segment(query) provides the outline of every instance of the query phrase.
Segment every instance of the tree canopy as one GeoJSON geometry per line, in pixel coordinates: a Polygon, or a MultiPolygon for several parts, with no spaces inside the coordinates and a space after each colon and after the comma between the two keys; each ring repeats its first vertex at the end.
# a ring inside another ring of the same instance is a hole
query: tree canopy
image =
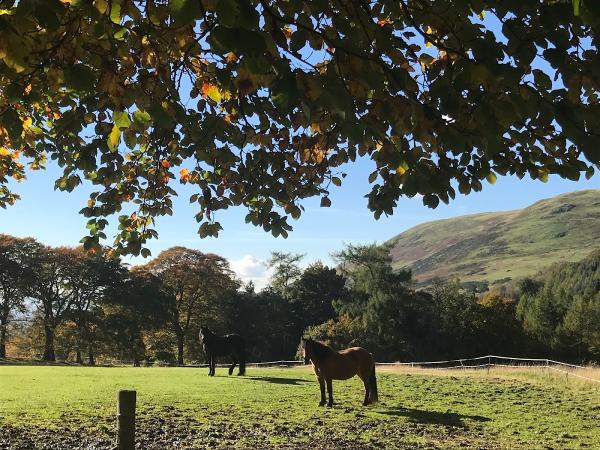
{"type": "Polygon", "coordinates": [[[28,169],[40,169],[50,157],[64,170],[55,187],[69,192],[84,181],[97,187],[81,212],[89,219],[84,246],[98,250],[110,215],[118,214],[119,230],[111,250],[117,253],[149,254],[143,243],[155,236],[154,217],[171,213],[177,183],[191,184],[195,191],[189,201],[198,205],[199,236],[217,235],[221,227],[215,213],[230,207],[247,207],[246,221],[282,237],[291,229],[287,219],[301,216],[302,199],[321,196],[321,206],[330,206],[329,189],[342,183],[346,163],[366,156],[374,162],[368,204],[375,216],[392,213],[400,196],[422,195],[424,204],[433,207],[462,193],[481,190],[483,181],[495,182],[498,173],[545,180],[552,174],[576,180],[582,175],[592,176],[599,161],[600,3],[589,0],[535,0],[383,0],[379,1],[299,0],[4,0],[0,14],[0,207],[17,201],[10,179],[23,180],[28,169]]]}

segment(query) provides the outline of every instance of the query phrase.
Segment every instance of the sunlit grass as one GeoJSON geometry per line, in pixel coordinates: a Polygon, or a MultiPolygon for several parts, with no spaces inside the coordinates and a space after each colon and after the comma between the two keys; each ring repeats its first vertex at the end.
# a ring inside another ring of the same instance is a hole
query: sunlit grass
{"type": "MultiPolygon", "coordinates": [[[[262,448],[288,446],[304,448],[325,442],[333,449],[338,442],[349,448],[543,448],[594,448],[600,440],[600,389],[595,383],[578,381],[537,369],[449,370],[430,370],[403,368],[377,368],[381,403],[372,407],[362,407],[362,385],[358,379],[334,383],[336,406],[332,409],[318,407],[319,391],[312,372],[306,367],[290,369],[249,369],[246,377],[227,377],[225,369],[218,369],[216,378],[208,378],[205,369],[183,368],[108,368],[29,366],[0,366],[0,428],[9,426],[32,432],[45,429],[77,432],[83,428],[108,442],[113,436],[116,392],[120,389],[135,389],[138,393],[138,416],[145,434],[158,433],[174,420],[179,424],[178,433],[188,433],[194,448],[217,447],[262,448]]],[[[587,369],[585,374],[598,377],[599,369],[587,369]]]]}

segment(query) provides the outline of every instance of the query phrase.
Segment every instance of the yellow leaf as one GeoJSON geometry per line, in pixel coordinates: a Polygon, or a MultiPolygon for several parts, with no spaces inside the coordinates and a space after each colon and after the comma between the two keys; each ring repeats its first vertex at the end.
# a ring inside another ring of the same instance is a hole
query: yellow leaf
{"type": "Polygon", "coordinates": [[[324,153],[320,150],[315,150],[314,153],[314,161],[319,164],[323,161],[324,157],[324,153]]]}
{"type": "Polygon", "coordinates": [[[221,93],[218,87],[215,85],[208,83],[203,83],[202,88],[202,93],[204,97],[208,97],[215,102],[218,103],[221,101],[222,97],[221,93]]]}
{"type": "Polygon", "coordinates": [[[119,144],[120,140],[121,132],[119,127],[115,125],[114,125],[108,137],[108,142],[107,142],[110,150],[114,152],[117,148],[119,144]]]}
{"type": "Polygon", "coordinates": [[[23,129],[28,129],[31,127],[32,123],[32,118],[30,117],[26,117],[23,121],[23,129]]]}
{"type": "Polygon", "coordinates": [[[96,0],[95,3],[95,5],[97,9],[101,14],[105,14],[108,9],[108,1],[106,0],[96,0]]]}
{"type": "MultiPolygon", "coordinates": [[[[426,34],[430,36],[433,32],[433,29],[429,26],[428,25],[426,32],[426,34]]],[[[426,41],[425,46],[428,47],[432,47],[432,44],[428,41],[426,41]]]]}
{"type": "Polygon", "coordinates": [[[408,169],[409,168],[408,164],[404,161],[397,167],[396,172],[399,175],[403,175],[408,169]]]}
{"type": "Polygon", "coordinates": [[[11,153],[8,149],[4,147],[0,147],[0,156],[2,157],[6,157],[11,155],[11,153]]]}

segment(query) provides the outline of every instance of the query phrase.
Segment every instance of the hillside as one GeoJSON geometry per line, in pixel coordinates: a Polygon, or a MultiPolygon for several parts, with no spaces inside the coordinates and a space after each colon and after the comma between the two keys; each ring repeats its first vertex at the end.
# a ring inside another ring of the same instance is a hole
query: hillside
{"type": "Polygon", "coordinates": [[[533,275],[553,263],[560,261],[576,261],[582,259],[594,249],[600,247],[600,190],[582,190],[543,200],[521,210],[476,214],[425,223],[412,228],[391,239],[393,264],[395,268],[412,267],[414,280],[420,285],[426,284],[435,277],[457,277],[464,281],[486,281],[490,283],[500,280],[533,275]]]}

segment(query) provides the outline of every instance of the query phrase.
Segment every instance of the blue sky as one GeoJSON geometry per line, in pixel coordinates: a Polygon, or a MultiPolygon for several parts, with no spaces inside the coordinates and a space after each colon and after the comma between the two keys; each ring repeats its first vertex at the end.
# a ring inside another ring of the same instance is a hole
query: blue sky
{"type": "MultiPolygon", "coordinates": [[[[244,280],[253,279],[258,286],[263,286],[268,275],[263,263],[268,259],[271,251],[306,253],[305,264],[319,259],[327,263],[331,262],[330,253],[341,249],[345,243],[380,243],[411,227],[427,221],[487,211],[507,210],[525,207],[541,199],[580,189],[600,189],[600,175],[596,174],[592,179],[574,182],[551,176],[548,183],[513,177],[499,177],[495,185],[485,184],[482,192],[460,195],[448,205],[441,204],[435,211],[423,206],[420,198],[401,199],[393,215],[375,220],[367,207],[367,199],[363,196],[369,192],[368,175],[374,169],[371,160],[363,159],[348,167],[347,176],[342,187],[333,189],[331,197],[333,205],[329,208],[320,208],[318,199],[305,201],[305,214],[297,221],[291,221],[294,230],[287,239],[275,238],[262,230],[244,222],[245,209],[238,208],[219,213],[218,218],[224,228],[219,238],[200,239],[196,233],[198,226],[194,219],[195,208],[187,202],[191,192],[188,187],[180,186],[175,188],[182,194],[174,201],[174,216],[159,218],[156,224],[160,239],[150,242],[149,246],[154,256],[164,249],[177,245],[181,245],[219,254],[229,259],[233,267],[244,280]]],[[[77,212],[85,206],[90,187],[83,185],[70,194],[53,190],[54,181],[61,171],[50,165],[46,171],[30,172],[27,181],[14,186],[23,198],[16,205],[0,211],[0,232],[18,236],[31,236],[48,245],[77,245],[80,238],[86,234],[86,219],[77,212]]],[[[129,258],[130,263],[144,263],[142,258],[129,258]]]]}

